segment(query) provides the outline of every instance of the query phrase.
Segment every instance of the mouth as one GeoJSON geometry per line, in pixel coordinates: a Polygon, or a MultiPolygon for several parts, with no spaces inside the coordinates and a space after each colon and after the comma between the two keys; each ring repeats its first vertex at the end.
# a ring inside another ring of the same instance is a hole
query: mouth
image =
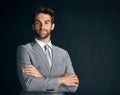
{"type": "Polygon", "coordinates": [[[45,33],[47,31],[45,30],[40,30],[41,33],[45,33]]]}

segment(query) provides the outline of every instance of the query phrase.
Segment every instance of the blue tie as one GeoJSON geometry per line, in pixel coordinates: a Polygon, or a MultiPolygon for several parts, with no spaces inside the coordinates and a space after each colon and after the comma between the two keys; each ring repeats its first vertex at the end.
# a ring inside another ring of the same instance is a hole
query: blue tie
{"type": "Polygon", "coordinates": [[[51,63],[52,60],[52,55],[50,54],[49,47],[50,49],[49,45],[46,45],[44,46],[46,55],[50,66],[51,68],[52,62],[51,63]]]}

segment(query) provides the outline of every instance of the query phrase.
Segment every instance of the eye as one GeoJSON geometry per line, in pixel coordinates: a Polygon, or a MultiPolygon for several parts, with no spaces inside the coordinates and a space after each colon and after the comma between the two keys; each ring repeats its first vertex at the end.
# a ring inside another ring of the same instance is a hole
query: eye
{"type": "Polygon", "coordinates": [[[50,21],[45,21],[45,24],[50,24],[50,21]]]}
{"type": "Polygon", "coordinates": [[[41,24],[39,20],[35,20],[34,24],[41,24]]]}

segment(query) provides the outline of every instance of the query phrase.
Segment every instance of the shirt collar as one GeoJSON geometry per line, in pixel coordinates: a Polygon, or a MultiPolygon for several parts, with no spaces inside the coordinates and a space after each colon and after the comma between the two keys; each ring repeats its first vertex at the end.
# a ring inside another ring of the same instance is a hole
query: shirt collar
{"type": "MultiPolygon", "coordinates": [[[[43,48],[46,44],[43,42],[39,40],[36,38],[35,37],[36,42],[43,48]]],[[[49,44],[48,42],[47,45],[51,46],[49,47],[52,48],[52,44],[50,40],[49,44]]]]}

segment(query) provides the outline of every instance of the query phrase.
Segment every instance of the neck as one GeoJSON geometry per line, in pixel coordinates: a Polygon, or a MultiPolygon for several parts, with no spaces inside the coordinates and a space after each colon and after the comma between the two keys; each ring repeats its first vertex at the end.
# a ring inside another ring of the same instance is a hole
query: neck
{"type": "Polygon", "coordinates": [[[45,43],[46,44],[50,42],[50,37],[44,38],[35,37],[37,38],[37,39],[45,43]]]}

